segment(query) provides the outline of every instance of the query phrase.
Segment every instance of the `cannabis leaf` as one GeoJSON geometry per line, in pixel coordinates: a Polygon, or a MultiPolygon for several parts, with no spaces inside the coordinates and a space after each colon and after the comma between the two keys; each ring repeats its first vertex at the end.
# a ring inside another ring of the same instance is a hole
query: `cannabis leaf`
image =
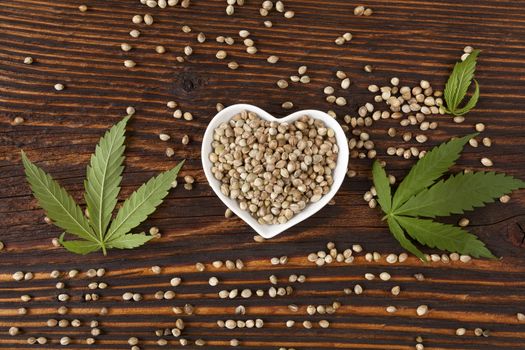
{"type": "Polygon", "coordinates": [[[476,60],[480,52],[479,50],[473,50],[464,61],[456,63],[445,87],[444,94],[446,105],[445,112],[457,116],[464,115],[474,108],[479,98],[479,86],[476,80],[473,80],[476,66],[476,60]],[[462,107],[459,107],[460,103],[464,100],[468,90],[472,83],[472,80],[475,84],[475,90],[469,101],[462,107]]]}
{"type": "Polygon", "coordinates": [[[111,224],[106,236],[106,239],[110,242],[121,237],[144,221],[150,214],[154,212],[156,208],[167,194],[170,188],[172,183],[183,164],[181,161],[176,167],[153,178],[144,184],[127,199],[111,224]]]}
{"type": "Polygon", "coordinates": [[[90,222],[95,229],[101,241],[111,219],[112,213],[117,203],[122,176],[124,156],[125,128],[130,116],[127,116],[108,131],[100,140],[95,152],[91,157],[91,161],[87,168],[87,177],[84,183],[85,191],[85,198],[89,215],[90,222]]]}
{"type": "Polygon", "coordinates": [[[454,252],[458,252],[471,255],[475,257],[481,257],[495,258],[492,254],[476,236],[461,228],[452,225],[444,224],[427,219],[422,219],[405,216],[398,216],[397,219],[400,224],[412,238],[422,244],[433,248],[436,247],[442,250],[454,252]]]}
{"type": "Polygon", "coordinates": [[[450,176],[448,179],[440,181],[433,186],[422,191],[408,200],[396,210],[396,214],[414,216],[418,215],[433,218],[437,216],[447,216],[453,214],[461,214],[465,211],[472,210],[477,207],[482,207],[487,203],[493,202],[495,198],[499,198],[508,191],[518,189],[521,181],[509,176],[492,172],[477,172],[473,173],[462,173],[450,176]]]}
{"type": "Polygon", "coordinates": [[[466,143],[477,134],[473,134],[460,138],[451,140],[434,148],[415,164],[409,173],[399,185],[393,197],[386,172],[376,160],[373,166],[373,180],[379,203],[388,223],[389,229],[402,246],[422,260],[426,260],[425,256],[406,235],[423,245],[448,251],[480,257],[494,258],[494,256],[477,237],[462,228],[433,221],[429,218],[463,213],[491,202],[505,194],[520,188],[525,188],[525,182],[507,175],[490,172],[459,173],[446,179],[440,179],[449,168],[454,165],[466,143]]]}
{"type": "Polygon", "coordinates": [[[409,173],[401,184],[393,199],[393,206],[398,207],[402,203],[415,194],[431,185],[447,171],[458,159],[463,148],[469,140],[477,134],[472,134],[458,139],[454,139],[446,143],[440,145],[430,151],[420,160],[413,166],[409,173]]]}
{"type": "Polygon", "coordinates": [[[36,198],[54,224],[66,231],[59,237],[59,242],[69,251],[79,254],[86,254],[100,250],[105,254],[109,248],[126,249],[132,249],[141,246],[153,237],[144,233],[134,234],[128,232],[144,221],[162,203],[184,162],[180,162],[176,167],[160,174],[144,184],[127,199],[118,213],[115,219],[111,222],[112,213],[116,206],[122,178],[124,156],[125,128],[130,116],[127,116],[105,133],[99,142],[87,168],[87,174],[84,184],[86,192],[85,197],[89,219],[84,216],[80,207],[68,193],[48,174],[31,162],[22,150],[21,155],[27,179],[36,198]],[[65,233],[77,236],[78,240],[64,240],[65,233]]]}
{"type": "Polygon", "coordinates": [[[24,151],[22,151],[21,156],[27,178],[35,197],[38,201],[41,207],[47,212],[47,216],[60,228],[69,233],[74,234],[85,240],[93,242],[99,242],[97,237],[90,225],[87,218],[82,214],[81,208],[77,205],[72,197],[51,176],[35,165],[28,159],[24,151]]]}

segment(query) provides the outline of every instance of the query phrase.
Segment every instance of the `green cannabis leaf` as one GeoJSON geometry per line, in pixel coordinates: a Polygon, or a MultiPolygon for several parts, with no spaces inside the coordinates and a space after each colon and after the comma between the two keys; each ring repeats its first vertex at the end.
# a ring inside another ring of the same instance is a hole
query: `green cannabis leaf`
{"type": "Polygon", "coordinates": [[[464,61],[456,63],[445,87],[444,94],[446,105],[445,112],[457,116],[464,115],[474,108],[479,98],[479,86],[476,80],[473,79],[476,66],[476,60],[480,52],[479,50],[473,50],[464,61]],[[464,100],[468,90],[472,83],[473,80],[475,84],[475,90],[469,101],[462,107],[460,107],[460,103],[464,100]]]}
{"type": "Polygon", "coordinates": [[[454,165],[466,143],[477,134],[473,134],[460,138],[451,140],[434,148],[415,164],[409,173],[399,185],[393,196],[386,172],[376,160],[373,166],[373,180],[380,206],[385,215],[390,231],[403,247],[421,259],[426,260],[425,256],[406,235],[423,245],[448,251],[479,257],[495,258],[494,256],[477,237],[462,228],[433,221],[429,218],[462,213],[484,205],[516,189],[525,188],[525,182],[508,175],[489,172],[460,173],[440,180],[448,169],[454,165]]]}
{"type": "Polygon", "coordinates": [[[85,183],[85,197],[89,218],[84,216],[80,207],[68,193],[48,174],[31,162],[22,150],[21,155],[27,179],[35,197],[54,224],[65,231],[60,237],[59,242],[69,251],[79,254],[86,254],[103,249],[104,256],[109,248],[126,249],[132,249],[141,246],[153,237],[144,233],[134,234],[129,232],[148,218],[162,202],[185,161],[180,162],[176,167],[160,174],[144,184],[127,199],[112,222],[112,215],[117,203],[122,178],[124,155],[125,129],[130,116],[127,116],[105,133],[99,142],[87,168],[87,173],[85,183]],[[65,233],[77,236],[77,240],[64,240],[65,233]]]}

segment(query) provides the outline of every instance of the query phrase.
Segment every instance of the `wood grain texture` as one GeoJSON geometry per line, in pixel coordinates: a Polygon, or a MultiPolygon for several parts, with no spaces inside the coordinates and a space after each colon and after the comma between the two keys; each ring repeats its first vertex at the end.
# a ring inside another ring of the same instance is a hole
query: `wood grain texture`
{"type": "MultiPolygon", "coordinates": [[[[428,146],[471,131],[475,122],[485,122],[494,147],[467,148],[457,167],[481,169],[480,158],[486,155],[495,161],[494,169],[525,178],[525,120],[522,114],[525,91],[525,2],[492,0],[404,1],[369,0],[366,4],[375,11],[372,17],[354,17],[353,9],[358,3],[341,0],[286,0],[286,7],[296,12],[292,20],[273,11],[266,19],[257,13],[261,2],[249,0],[230,17],[226,16],[224,0],[194,0],[190,8],[149,9],[135,0],[86,0],[87,13],[78,12],[79,1],[17,0],[3,2],[0,11],[0,239],[7,246],[0,254],[0,349],[62,348],[57,340],[66,334],[74,340],[68,349],[128,349],[127,338],[137,336],[143,349],[157,349],[155,329],[172,328],[176,318],[172,306],[195,305],[195,314],[179,316],[188,324],[182,335],[192,343],[199,338],[207,340],[206,349],[227,349],[231,338],[240,339],[242,349],[414,349],[416,335],[424,338],[425,349],[525,349],[525,323],[518,323],[516,312],[525,312],[525,197],[523,191],[513,194],[510,204],[492,204],[469,215],[472,229],[501,260],[495,261],[476,260],[469,263],[436,263],[424,265],[412,258],[402,264],[368,263],[360,253],[353,264],[334,264],[318,268],[305,260],[308,253],[325,249],[326,242],[333,240],[341,251],[358,242],[369,252],[398,253],[402,251],[380,219],[380,212],[369,208],[361,197],[371,184],[368,160],[351,160],[351,168],[358,171],[358,177],[345,181],[333,204],[272,241],[254,243],[252,231],[238,219],[223,219],[224,207],[207,186],[199,161],[200,144],[205,127],[215,113],[215,104],[254,103],[277,116],[289,114],[280,107],[283,101],[292,101],[296,109],[317,108],[355,116],[358,106],[374,99],[366,89],[369,84],[385,85],[394,75],[410,86],[425,78],[441,89],[450,69],[466,44],[482,50],[477,74],[483,98],[464,124],[455,124],[446,116],[433,117],[441,126],[429,134],[428,146]],[[138,110],[129,125],[122,199],[148,178],[186,158],[183,174],[196,176],[197,184],[191,192],[178,187],[143,227],[159,226],[163,237],[134,252],[113,251],[106,258],[96,253],[80,258],[50,244],[61,231],[43,222],[44,214],[31,195],[23,175],[18,151],[23,148],[34,162],[51,172],[81,203],[85,165],[103,131],[120,119],[129,104],[138,110]],[[218,299],[217,290],[238,288],[269,289],[271,273],[279,277],[279,286],[293,285],[294,292],[291,296],[218,299]],[[349,90],[336,92],[350,101],[347,107],[337,107],[324,101],[323,86],[339,84],[335,71],[345,70],[353,82],[349,90]],[[77,278],[50,279],[49,271],[92,268],[105,267],[108,272],[103,278],[88,279],[82,272],[77,278]],[[264,328],[227,330],[216,327],[217,319],[264,319],[264,328]],[[287,90],[279,90],[274,82],[294,74],[300,65],[307,65],[311,84],[291,84],[287,90]],[[329,305],[336,300],[343,305],[334,315],[306,315],[306,305],[329,305]],[[106,281],[111,287],[97,291],[100,301],[82,302],[89,281],[106,281]],[[165,104],[171,99],[195,116],[193,121],[175,120],[165,104]],[[259,51],[255,56],[246,53],[237,33],[241,29],[249,29],[259,51]],[[81,319],[81,328],[49,328],[44,324],[48,318],[81,319]],[[211,261],[240,258],[246,265],[243,270],[213,269],[211,261]],[[85,345],[91,319],[98,319],[102,332],[95,345],[85,345]],[[72,298],[66,303],[56,302],[56,281],[64,281],[72,298]],[[131,24],[132,15],[151,13],[156,21],[152,26],[131,24]],[[303,329],[301,321],[329,319],[331,328],[303,329]],[[17,270],[34,272],[37,278],[27,282],[15,282],[10,275],[17,270]],[[393,276],[389,282],[364,280],[364,274],[387,271],[393,276]],[[123,302],[120,295],[127,290],[144,294],[142,302],[123,302]],[[178,294],[174,300],[155,300],[154,292],[172,289],[178,294]],[[175,61],[185,45],[192,45],[194,53],[184,64],[175,61]],[[350,43],[337,47],[334,39],[348,30],[354,37],[350,43]],[[27,345],[27,336],[46,336],[48,345],[27,345]],[[237,41],[232,47],[215,42],[217,35],[232,36],[237,41]],[[365,291],[360,295],[345,295],[342,289],[362,285],[365,291]],[[271,266],[270,257],[288,255],[287,265],[271,266]],[[307,275],[305,284],[287,282],[291,273],[307,275]],[[427,303],[431,311],[424,317],[416,317],[415,307],[427,303]],[[12,337],[6,333],[11,325],[20,327],[23,334],[12,337]],[[229,51],[227,61],[214,59],[219,48],[229,51]],[[166,144],[158,139],[158,132],[169,132],[173,139],[166,144]],[[178,287],[169,287],[172,276],[181,276],[184,282],[178,287]],[[56,310],[62,303],[71,309],[66,316],[58,316],[56,310]],[[489,337],[473,336],[476,327],[491,331],[489,337]],[[209,277],[218,276],[222,284],[211,288],[207,282],[209,277]],[[265,61],[268,55],[279,55],[280,61],[273,66],[265,61]],[[234,316],[235,306],[246,305],[246,315],[234,316]],[[240,66],[235,72],[226,67],[228,60],[236,60],[240,66]],[[202,30],[209,40],[199,45],[195,36],[202,30]],[[123,67],[124,58],[138,62],[132,70],[123,67]],[[199,261],[208,265],[205,272],[196,272],[194,264],[199,261]],[[176,149],[173,159],[163,155],[167,145],[176,149]],[[140,38],[134,39],[127,34],[135,27],[142,31],[140,38]],[[119,49],[123,41],[135,47],[127,54],[119,49]],[[164,45],[168,51],[163,56],[154,52],[155,45],[164,45]],[[389,291],[395,285],[401,286],[402,293],[395,298],[389,291]],[[180,140],[185,133],[191,136],[190,144],[182,147],[180,140]],[[164,267],[160,276],[150,272],[153,264],[164,267]],[[34,297],[30,303],[19,302],[23,293],[34,297]],[[384,309],[394,304],[399,312],[389,315],[384,309]],[[459,326],[468,330],[464,337],[454,335],[459,326]],[[375,66],[372,74],[362,71],[365,63],[375,66]],[[18,307],[29,307],[28,315],[17,315],[18,307]],[[24,117],[24,124],[12,126],[14,117],[24,117]],[[110,309],[108,316],[97,315],[103,305],[110,309]],[[67,88],[59,93],[52,86],[62,82],[67,88]],[[426,281],[415,281],[414,273],[424,273],[426,281]],[[32,65],[22,64],[26,55],[35,58],[32,65]],[[273,29],[262,26],[265,19],[273,20],[273,29]],[[286,305],[298,304],[299,312],[291,312],[286,305]],[[192,33],[182,33],[182,25],[192,26],[192,33]],[[292,329],[285,328],[286,320],[297,321],[292,329]]],[[[400,138],[390,139],[385,130],[396,123],[392,120],[382,120],[369,129],[381,159],[387,159],[390,172],[401,178],[413,162],[385,156],[387,146],[404,144],[400,138]]],[[[180,347],[171,336],[167,348],[180,347]]]]}

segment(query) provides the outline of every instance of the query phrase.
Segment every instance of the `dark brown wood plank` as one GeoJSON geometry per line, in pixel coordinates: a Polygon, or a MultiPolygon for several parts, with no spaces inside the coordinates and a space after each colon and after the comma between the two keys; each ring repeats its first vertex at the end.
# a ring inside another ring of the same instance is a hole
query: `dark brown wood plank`
{"type": "MultiPolygon", "coordinates": [[[[351,159],[350,166],[359,176],[346,180],[332,205],[278,237],[263,243],[253,242],[253,232],[238,219],[224,219],[224,207],[206,184],[199,157],[202,135],[218,101],[226,105],[242,102],[255,104],[280,117],[290,113],[281,108],[282,101],[293,101],[295,110],[310,108],[334,109],[340,121],[345,114],[356,115],[358,106],[373,100],[368,84],[384,85],[395,75],[410,86],[425,78],[441,90],[451,66],[467,44],[482,50],[477,73],[483,98],[464,124],[455,124],[446,116],[431,117],[440,124],[422,149],[473,130],[473,123],[485,122],[493,147],[467,148],[456,168],[482,169],[479,159],[486,155],[495,161],[494,168],[525,179],[525,120],[521,113],[525,94],[525,1],[398,1],[372,0],[365,3],[375,11],[371,17],[355,17],[352,9],[359,4],[341,0],[289,0],[284,3],[297,14],[290,20],[273,11],[266,19],[257,13],[261,3],[248,1],[229,18],[224,0],[194,0],[190,8],[149,9],[137,1],[86,0],[87,13],[78,12],[78,3],[43,0],[16,0],[3,3],[0,9],[0,221],[0,240],[7,246],[0,254],[0,347],[12,349],[61,348],[57,339],[67,334],[74,340],[67,348],[128,349],[127,338],[137,336],[143,349],[157,349],[155,329],[172,328],[176,317],[171,307],[195,304],[195,314],[179,316],[188,324],[182,335],[192,343],[199,338],[207,340],[206,348],[227,349],[231,338],[238,338],[243,349],[414,349],[416,335],[424,338],[425,349],[523,349],[525,324],[517,321],[516,312],[525,312],[524,251],[525,195],[517,191],[508,204],[495,203],[467,215],[471,228],[501,260],[422,264],[412,257],[393,266],[384,261],[385,254],[403,252],[384,225],[378,210],[370,209],[361,197],[370,186],[370,161],[351,159]],[[43,222],[44,214],[30,194],[20,163],[19,150],[24,149],[35,162],[49,172],[81,202],[85,167],[100,135],[122,117],[128,104],[138,109],[129,126],[122,199],[153,175],[186,158],[183,174],[194,175],[198,183],[192,191],[176,188],[143,227],[159,226],[163,237],[131,253],[112,251],[106,258],[97,253],[80,258],[50,244],[61,231],[43,222]],[[305,259],[308,253],[323,250],[330,240],[341,250],[361,243],[367,252],[379,251],[384,258],[372,264],[358,253],[353,264],[338,263],[319,268],[305,259]],[[279,286],[294,285],[294,295],[274,298],[218,299],[218,290],[238,288],[269,289],[269,275],[279,276],[279,286]],[[337,92],[350,102],[345,108],[328,104],[322,91],[325,85],[337,85],[336,70],[344,70],[353,82],[349,90],[337,92]],[[226,330],[217,327],[216,320],[263,318],[264,328],[226,330]],[[280,91],[274,83],[295,73],[300,65],[307,65],[311,84],[293,84],[280,91]],[[307,316],[306,305],[328,305],[336,300],[342,304],[335,314],[307,316]],[[173,119],[165,103],[171,99],[195,116],[192,122],[173,119]],[[240,29],[249,29],[259,51],[257,55],[246,54],[237,34],[240,29]],[[82,299],[90,281],[107,281],[109,288],[97,291],[101,300],[86,302],[82,299]],[[211,268],[211,261],[240,258],[246,265],[243,271],[211,268]],[[44,324],[49,318],[82,320],[81,328],[49,328],[44,324]],[[102,333],[93,346],[84,345],[92,318],[99,320],[102,333]],[[241,66],[234,72],[214,56],[221,47],[241,66]],[[72,299],[66,303],[57,302],[55,282],[64,281],[72,299]],[[331,328],[306,330],[299,324],[305,320],[330,320],[331,328]],[[150,13],[156,22],[151,26],[131,24],[132,15],[150,13]],[[364,280],[364,274],[387,271],[393,276],[389,282],[364,280]],[[18,270],[35,272],[36,279],[16,283],[10,275],[18,270]],[[142,292],[145,300],[133,303],[121,301],[124,291],[142,292]],[[90,279],[83,274],[88,268],[106,267],[106,277],[90,279]],[[155,300],[155,291],[173,289],[178,293],[174,300],[155,300]],[[192,45],[194,53],[184,64],[175,61],[185,45],[192,45]],[[51,343],[44,346],[26,344],[27,336],[46,336],[51,343]],[[353,34],[352,42],[338,47],[333,39],[347,31],[353,34]],[[235,37],[236,44],[229,47],[214,40],[219,35],[235,37]],[[270,257],[288,255],[287,265],[271,266],[270,257]],[[308,276],[304,284],[287,282],[290,273],[308,276]],[[431,311],[424,317],[416,317],[415,308],[426,303],[431,311]],[[364,287],[363,295],[344,295],[343,288],[364,287]],[[183,278],[182,286],[170,288],[169,281],[175,275],[183,278]],[[136,61],[138,66],[128,70],[121,65],[127,57],[136,61]],[[160,132],[168,132],[173,138],[166,144],[157,139],[160,132]],[[7,333],[10,326],[19,326],[23,334],[12,337],[7,333]],[[119,49],[122,42],[130,42],[135,48],[127,54],[119,49]],[[234,307],[243,304],[248,312],[243,316],[234,315],[234,307]],[[209,277],[218,276],[222,284],[211,288],[207,282],[209,277]],[[61,316],[55,311],[62,303],[70,307],[67,315],[61,316]],[[476,327],[491,331],[488,337],[473,335],[476,327]],[[276,65],[267,64],[266,57],[273,54],[281,58],[276,65]],[[198,261],[207,264],[207,271],[197,272],[193,265],[198,261]],[[140,27],[142,37],[132,40],[128,32],[140,27]],[[48,277],[53,268],[64,272],[59,280],[48,277]],[[63,276],[70,269],[82,270],[75,279],[63,276]],[[207,35],[207,42],[198,45],[196,35],[202,31],[207,35]],[[168,144],[176,150],[170,160],[163,153],[168,144]],[[395,285],[401,286],[402,293],[395,298],[389,291],[395,285]],[[160,44],[168,49],[164,55],[155,54],[154,47],[160,44]],[[183,134],[192,136],[189,146],[179,144],[183,134]],[[19,302],[23,293],[35,297],[30,303],[19,302]],[[160,276],[150,272],[153,265],[163,266],[160,276]],[[389,304],[399,308],[394,315],[384,311],[389,304]],[[454,335],[459,326],[468,330],[464,337],[454,335]],[[28,315],[17,315],[18,307],[29,307],[28,315]],[[24,117],[24,124],[12,126],[14,117],[24,117]],[[66,84],[65,91],[54,91],[54,83],[66,84]],[[374,73],[364,73],[364,64],[373,64],[374,73]],[[109,315],[98,316],[100,307],[109,307],[109,315]],[[36,59],[32,65],[22,64],[27,55],[36,59]],[[414,273],[424,273],[425,281],[415,281],[414,273]],[[300,307],[294,314],[286,306],[293,303],[300,307]],[[285,321],[295,320],[297,325],[287,330],[285,321]],[[192,26],[192,33],[182,33],[182,25],[192,26]],[[265,19],[273,20],[273,28],[262,26],[265,19]]],[[[405,145],[386,136],[386,129],[397,124],[392,120],[382,120],[369,129],[381,159],[387,160],[390,172],[400,179],[413,162],[384,155],[389,145],[405,145]]],[[[167,337],[170,348],[178,345],[173,337],[167,337]]]]}

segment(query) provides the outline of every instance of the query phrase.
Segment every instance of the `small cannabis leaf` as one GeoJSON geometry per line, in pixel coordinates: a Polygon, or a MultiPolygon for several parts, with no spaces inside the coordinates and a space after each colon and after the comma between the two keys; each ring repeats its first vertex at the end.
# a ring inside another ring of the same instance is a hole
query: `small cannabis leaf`
{"type": "Polygon", "coordinates": [[[22,150],[21,155],[27,179],[36,198],[54,224],[65,231],[60,237],[59,241],[69,251],[79,254],[88,254],[102,249],[104,256],[109,248],[126,249],[132,249],[141,246],[153,237],[144,233],[134,234],[130,232],[147,218],[162,203],[184,162],[180,162],[176,167],[160,174],[144,184],[127,199],[117,214],[116,218],[111,222],[112,214],[116,206],[122,178],[124,155],[125,129],[130,116],[127,116],[109,130],[100,140],[87,168],[87,173],[85,183],[85,197],[89,218],[84,217],[81,209],[70,195],[48,174],[31,162],[22,150]],[[78,240],[64,240],[65,233],[77,236],[78,240]]]}
{"type": "Polygon", "coordinates": [[[373,180],[379,203],[387,221],[390,231],[403,247],[421,259],[426,260],[425,256],[406,235],[423,245],[448,251],[480,257],[494,258],[494,256],[477,237],[462,228],[433,221],[429,218],[463,213],[491,202],[505,194],[520,188],[525,188],[525,182],[507,175],[490,172],[461,173],[439,180],[450,167],[454,165],[466,143],[477,134],[473,134],[460,138],[451,140],[434,148],[415,164],[409,173],[399,185],[393,196],[386,172],[376,160],[373,166],[373,180]]]}
{"type": "Polygon", "coordinates": [[[479,98],[479,86],[477,82],[474,78],[474,74],[476,67],[476,60],[480,52],[479,50],[473,50],[464,61],[456,63],[445,87],[444,94],[446,105],[445,112],[457,116],[464,115],[474,108],[479,98]],[[475,90],[469,101],[462,107],[460,107],[460,103],[464,100],[468,90],[472,83],[473,80],[475,84],[475,90]]]}

